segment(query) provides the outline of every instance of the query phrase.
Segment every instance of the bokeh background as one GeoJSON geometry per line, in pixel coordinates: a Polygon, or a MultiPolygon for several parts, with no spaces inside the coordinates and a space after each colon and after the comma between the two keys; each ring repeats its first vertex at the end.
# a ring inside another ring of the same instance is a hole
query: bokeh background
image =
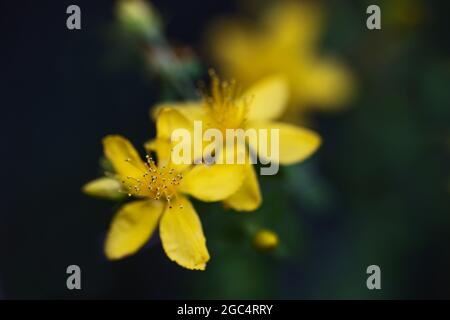
{"type": "MultiPolygon", "coordinates": [[[[304,163],[283,169],[278,176],[260,178],[264,199],[263,207],[254,213],[224,212],[219,206],[198,204],[212,258],[205,272],[193,272],[181,268],[167,259],[156,237],[136,255],[117,262],[107,262],[102,251],[104,237],[117,204],[88,197],[80,192],[82,184],[102,174],[97,163],[102,153],[101,140],[106,134],[121,133],[140,145],[155,133],[148,115],[149,108],[167,95],[166,83],[149,69],[143,47],[120,34],[113,1],[21,1],[0,3],[1,56],[2,206],[0,213],[0,299],[185,298],[363,299],[450,298],[450,251],[448,247],[450,231],[450,125],[449,4],[445,1],[396,0],[376,1],[321,1],[326,17],[316,52],[338,56],[355,78],[355,96],[339,110],[331,112],[310,111],[303,121],[322,134],[324,143],[317,153],[304,163]],[[251,231],[260,227],[270,228],[278,234],[281,245],[271,252],[259,252],[251,246],[251,231]],[[365,27],[368,4],[379,4],[382,11],[382,31],[370,31],[365,27]],[[82,12],[82,31],[66,30],[66,7],[71,4],[80,5],[82,12]],[[82,291],[66,290],[66,266],[78,264],[82,271],[82,291]],[[382,290],[369,291],[366,287],[366,267],[372,264],[380,265],[382,272],[382,290]]],[[[204,79],[207,66],[219,68],[204,44],[207,32],[216,19],[227,17],[251,17],[266,6],[268,1],[197,1],[153,0],[153,6],[159,11],[169,43],[189,58],[195,54],[201,65],[193,63],[191,76],[197,80],[204,79]]]]}

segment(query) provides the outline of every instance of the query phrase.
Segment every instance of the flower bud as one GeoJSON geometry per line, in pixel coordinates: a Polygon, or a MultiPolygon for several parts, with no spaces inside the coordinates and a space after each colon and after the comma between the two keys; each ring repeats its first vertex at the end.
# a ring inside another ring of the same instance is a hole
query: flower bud
{"type": "Polygon", "coordinates": [[[261,229],[254,235],[253,240],[253,244],[258,250],[265,251],[270,251],[274,249],[278,246],[279,242],[279,240],[278,235],[274,232],[270,230],[265,229],[261,229]]]}
{"type": "Polygon", "coordinates": [[[117,180],[113,178],[107,177],[102,177],[89,182],[83,186],[82,191],[86,194],[90,196],[109,199],[112,200],[119,200],[125,197],[125,194],[121,190],[121,183],[117,180]]]}
{"type": "Polygon", "coordinates": [[[123,26],[130,31],[146,36],[152,39],[159,37],[160,33],[160,21],[156,11],[149,2],[141,0],[120,0],[117,5],[116,12],[118,19],[123,26]]]}

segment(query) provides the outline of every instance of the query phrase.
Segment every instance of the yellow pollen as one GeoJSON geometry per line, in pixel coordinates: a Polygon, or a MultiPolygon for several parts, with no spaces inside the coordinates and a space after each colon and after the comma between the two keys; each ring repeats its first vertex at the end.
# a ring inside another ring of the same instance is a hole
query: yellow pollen
{"type": "MultiPolygon", "coordinates": [[[[162,166],[159,169],[151,157],[147,155],[145,164],[146,170],[142,174],[142,178],[138,178],[130,176],[126,176],[126,181],[122,181],[124,185],[128,187],[128,196],[134,195],[147,196],[154,200],[160,200],[162,196],[168,202],[169,208],[172,208],[171,202],[177,195],[177,188],[183,176],[180,174],[173,175],[175,169],[162,166]]],[[[131,159],[125,159],[125,161],[137,168],[133,163],[131,159]]]]}

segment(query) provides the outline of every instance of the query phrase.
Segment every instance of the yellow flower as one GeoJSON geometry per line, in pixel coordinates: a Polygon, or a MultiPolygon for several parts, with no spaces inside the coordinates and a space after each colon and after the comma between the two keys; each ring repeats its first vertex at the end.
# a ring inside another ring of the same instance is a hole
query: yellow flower
{"type": "MultiPolygon", "coordinates": [[[[206,246],[206,242],[201,223],[193,206],[186,196],[190,195],[204,201],[218,201],[226,198],[235,192],[242,182],[242,168],[236,165],[224,167],[200,165],[182,168],[173,166],[169,159],[164,156],[170,154],[169,144],[158,141],[158,166],[149,155],[146,161],[142,161],[137,152],[129,141],[121,136],[112,135],[104,138],[103,142],[105,155],[111,162],[124,192],[138,199],[122,206],[114,217],[107,236],[105,247],[106,256],[110,259],[119,259],[134,253],[145,244],[158,226],[163,247],[168,257],[180,265],[189,269],[204,270],[210,257],[206,246]]],[[[106,183],[107,195],[111,192],[111,185],[106,183]]]]}
{"type": "MultiPolygon", "coordinates": [[[[194,135],[192,131],[194,121],[200,121],[210,128],[214,128],[223,132],[227,129],[254,129],[258,131],[262,129],[279,129],[279,157],[271,160],[284,165],[288,165],[300,162],[312,154],[317,149],[321,142],[319,135],[308,129],[281,122],[274,121],[285,109],[288,96],[288,87],[283,77],[271,76],[259,81],[241,95],[234,82],[221,82],[216,75],[212,73],[211,95],[205,97],[202,101],[182,103],[167,103],[156,107],[158,134],[157,139],[147,144],[148,149],[155,150],[155,141],[170,141],[173,130],[180,128],[186,128],[194,135]]],[[[246,161],[242,166],[244,170],[243,182],[239,189],[232,195],[223,201],[225,205],[239,211],[251,211],[257,209],[262,201],[256,172],[250,162],[246,161]]],[[[254,143],[259,141],[252,141],[248,139],[247,143],[250,150],[259,154],[260,158],[264,156],[261,151],[254,143]]],[[[241,150],[247,147],[238,145],[236,149],[241,150]]],[[[229,164],[218,164],[217,167],[225,167],[229,164]]],[[[269,136],[268,146],[272,143],[269,136]]]]}
{"type": "Polygon", "coordinates": [[[238,78],[245,85],[249,85],[261,78],[275,73],[283,75],[287,78],[291,94],[288,113],[284,115],[287,120],[292,121],[292,116],[300,115],[310,107],[314,107],[326,110],[333,110],[346,103],[353,94],[353,84],[352,77],[345,67],[334,58],[320,58],[316,52],[318,39],[323,25],[323,14],[319,7],[314,5],[289,1],[278,1],[273,5],[268,7],[257,23],[245,23],[234,20],[225,20],[214,24],[207,38],[208,48],[226,76],[238,78]]]}

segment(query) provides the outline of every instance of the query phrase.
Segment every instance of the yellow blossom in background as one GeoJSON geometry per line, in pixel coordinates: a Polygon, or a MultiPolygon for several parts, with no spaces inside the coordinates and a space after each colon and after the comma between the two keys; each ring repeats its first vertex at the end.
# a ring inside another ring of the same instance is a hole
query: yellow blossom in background
{"type": "Polygon", "coordinates": [[[394,28],[397,30],[408,30],[412,31],[427,19],[428,12],[423,0],[399,0],[393,1],[389,0],[385,0],[381,3],[381,7],[385,9],[384,10],[385,15],[384,18],[389,29],[390,28],[394,28]]]}
{"type": "Polygon", "coordinates": [[[118,135],[112,135],[106,137],[103,141],[105,155],[112,164],[116,175],[115,180],[110,178],[89,183],[84,187],[84,191],[91,195],[94,189],[97,196],[101,194],[100,189],[104,187],[103,194],[109,196],[114,191],[113,186],[121,189],[115,192],[125,192],[137,199],[122,206],[113,219],[107,237],[105,245],[105,253],[108,258],[114,260],[133,254],[141,248],[149,239],[158,225],[163,248],[168,257],[180,265],[189,269],[204,270],[210,257],[206,245],[206,241],[200,220],[193,206],[187,197],[189,195],[204,201],[221,201],[236,192],[242,182],[242,167],[237,165],[224,167],[200,165],[182,168],[172,165],[170,158],[164,158],[171,153],[164,149],[171,147],[161,141],[158,144],[158,166],[149,155],[146,161],[141,160],[140,156],[128,140],[118,135]]]}
{"type": "Polygon", "coordinates": [[[292,116],[300,115],[314,107],[323,110],[335,110],[345,105],[353,94],[354,88],[352,77],[347,68],[335,58],[318,56],[318,41],[322,31],[324,18],[321,8],[313,4],[288,1],[277,1],[272,5],[267,7],[257,22],[248,22],[232,19],[216,22],[207,36],[207,45],[212,56],[218,64],[220,70],[228,77],[236,77],[246,86],[250,85],[261,78],[273,74],[282,74],[288,81],[290,93],[289,107],[284,116],[292,122],[292,116]]]}
{"type": "MultiPolygon", "coordinates": [[[[315,152],[321,142],[319,135],[308,129],[281,122],[273,121],[284,112],[288,98],[288,86],[284,78],[276,75],[264,78],[249,88],[241,95],[235,82],[221,82],[216,75],[212,73],[211,93],[202,100],[183,103],[167,103],[159,106],[155,109],[164,111],[157,113],[157,120],[158,134],[157,139],[147,144],[148,149],[154,149],[155,141],[170,141],[172,131],[182,127],[190,131],[193,137],[193,121],[200,121],[209,128],[214,128],[224,132],[228,129],[253,129],[257,131],[261,129],[269,130],[274,129],[279,129],[279,158],[271,160],[284,165],[288,165],[300,162],[315,152]]],[[[239,211],[252,211],[258,208],[262,202],[257,176],[253,166],[248,161],[240,166],[245,167],[243,181],[239,189],[232,195],[223,201],[225,205],[239,211]]],[[[261,157],[260,149],[249,140],[249,149],[261,157]]],[[[248,146],[237,146],[238,151],[245,150],[248,146]]],[[[268,136],[268,146],[273,143],[268,136]]],[[[220,164],[219,167],[225,167],[229,164],[220,164]]]]}

